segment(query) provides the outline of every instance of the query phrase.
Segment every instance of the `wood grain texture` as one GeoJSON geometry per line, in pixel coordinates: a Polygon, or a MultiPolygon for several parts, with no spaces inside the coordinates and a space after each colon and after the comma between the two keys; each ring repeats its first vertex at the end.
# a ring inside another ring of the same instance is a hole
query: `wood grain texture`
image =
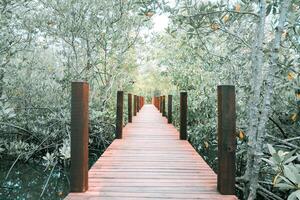
{"type": "Polygon", "coordinates": [[[166,118],[161,115],[154,105],[150,105],[146,104],[141,110],[137,116],[133,118],[133,123],[127,125],[123,130],[123,140],[117,139],[113,142],[89,171],[89,190],[84,193],[71,193],[65,198],[68,200],[79,200],[86,199],[91,200],[102,199],[106,200],[119,199],[125,200],[148,199],[183,199],[232,200],[237,198],[231,195],[222,195],[217,192],[217,176],[186,140],[179,140],[179,134],[172,124],[168,124],[166,118]]]}
{"type": "Polygon", "coordinates": [[[71,113],[71,154],[70,183],[70,190],[73,192],[85,192],[88,188],[88,144],[89,134],[88,129],[89,113],[88,108],[89,90],[89,86],[87,82],[76,81],[78,82],[72,82],[71,113]]]}

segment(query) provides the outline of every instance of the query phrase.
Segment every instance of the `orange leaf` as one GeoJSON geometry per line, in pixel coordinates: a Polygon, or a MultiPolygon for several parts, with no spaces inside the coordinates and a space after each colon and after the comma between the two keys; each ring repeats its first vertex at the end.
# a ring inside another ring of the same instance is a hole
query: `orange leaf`
{"type": "Polygon", "coordinates": [[[288,75],[288,80],[293,80],[295,78],[295,74],[293,72],[289,72],[288,75]]]}
{"type": "Polygon", "coordinates": [[[223,21],[226,23],[229,19],[229,15],[225,15],[223,18],[223,21]]]}
{"type": "Polygon", "coordinates": [[[235,10],[236,12],[240,12],[241,8],[241,5],[240,4],[236,4],[235,6],[235,10]]]}

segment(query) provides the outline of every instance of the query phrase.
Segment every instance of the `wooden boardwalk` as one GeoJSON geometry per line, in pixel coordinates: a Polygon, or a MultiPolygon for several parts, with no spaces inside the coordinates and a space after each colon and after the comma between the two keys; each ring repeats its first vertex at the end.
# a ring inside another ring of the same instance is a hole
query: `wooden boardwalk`
{"type": "Polygon", "coordinates": [[[71,193],[65,198],[68,200],[79,200],[86,199],[91,200],[102,199],[106,200],[117,199],[126,199],[130,200],[141,199],[188,199],[227,200],[238,199],[234,196],[226,195],[222,195],[217,192],[217,176],[186,140],[179,140],[178,132],[173,125],[167,123],[167,119],[161,116],[161,113],[152,105],[145,105],[140,111],[137,116],[133,118],[133,123],[127,124],[123,131],[123,139],[116,139],[108,148],[100,158],[89,171],[89,189],[84,193],[71,193]]]}

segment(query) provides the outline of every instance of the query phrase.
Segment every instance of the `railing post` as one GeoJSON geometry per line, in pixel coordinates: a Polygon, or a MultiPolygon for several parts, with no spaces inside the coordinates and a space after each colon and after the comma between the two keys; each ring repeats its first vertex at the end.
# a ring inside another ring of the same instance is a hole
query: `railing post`
{"type": "Polygon", "coordinates": [[[134,95],[134,110],[133,108],[134,112],[134,116],[138,115],[137,114],[137,97],[138,96],[134,95]]]}
{"type": "Polygon", "coordinates": [[[140,102],[139,100],[140,106],[140,110],[142,107],[142,96],[140,96],[140,102]]]}
{"type": "Polygon", "coordinates": [[[117,91],[117,101],[116,118],[116,127],[115,138],[118,139],[122,139],[123,120],[123,91],[117,91]]]}
{"type": "Polygon", "coordinates": [[[172,123],[172,95],[168,95],[168,123],[172,123]]]}
{"type": "Polygon", "coordinates": [[[158,101],[158,110],[160,113],[161,108],[160,107],[161,103],[160,102],[160,97],[161,96],[157,97],[158,101]]]}
{"type": "Polygon", "coordinates": [[[162,112],[162,116],[166,116],[166,100],[165,102],[166,99],[164,94],[162,97],[163,107],[162,112]]]}
{"type": "Polygon", "coordinates": [[[85,192],[88,188],[88,143],[89,139],[88,126],[89,117],[88,113],[89,104],[88,106],[89,87],[88,83],[81,81],[76,82],[72,82],[71,99],[71,157],[70,180],[70,188],[71,192],[85,192]]]}
{"type": "Polygon", "coordinates": [[[131,123],[132,123],[132,94],[129,93],[128,96],[128,122],[131,123]]]}
{"type": "Polygon", "coordinates": [[[182,140],[186,140],[187,138],[187,92],[181,92],[180,95],[180,139],[182,140]]]}
{"type": "Polygon", "coordinates": [[[140,110],[140,96],[137,96],[137,112],[141,111],[140,110]]]}
{"type": "Polygon", "coordinates": [[[218,190],[221,194],[230,195],[235,194],[235,162],[236,140],[235,136],[236,128],[236,122],[235,99],[235,87],[232,85],[221,85],[217,87],[218,97],[218,126],[217,130],[218,138],[218,165],[217,186],[218,190]]]}
{"type": "Polygon", "coordinates": [[[164,97],[160,96],[160,113],[164,112],[163,111],[163,98],[164,97]]]}

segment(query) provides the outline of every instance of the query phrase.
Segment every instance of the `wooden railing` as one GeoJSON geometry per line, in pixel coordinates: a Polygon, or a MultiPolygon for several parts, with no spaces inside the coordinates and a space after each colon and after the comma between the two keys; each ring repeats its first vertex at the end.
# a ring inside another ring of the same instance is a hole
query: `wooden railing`
{"type": "MultiPolygon", "coordinates": [[[[222,85],[217,87],[218,105],[218,122],[217,126],[218,146],[218,166],[217,185],[218,191],[222,194],[235,194],[235,173],[236,129],[235,95],[235,87],[231,85],[222,85]]],[[[82,82],[72,82],[71,118],[71,168],[70,172],[71,192],[85,192],[88,188],[88,141],[89,137],[88,130],[88,104],[89,86],[86,82],[82,82]]],[[[187,92],[180,92],[180,123],[179,140],[187,140],[188,110],[188,96],[187,92]]],[[[116,116],[116,124],[115,139],[122,139],[123,119],[124,91],[117,91],[116,116]]],[[[145,103],[145,97],[134,95],[128,93],[128,122],[132,123],[132,117],[136,116],[145,103]]],[[[172,123],[172,95],[168,95],[168,111],[166,114],[166,96],[153,97],[152,102],[162,115],[168,119],[168,123],[172,123]]]]}
{"type": "MultiPolygon", "coordinates": [[[[88,190],[88,145],[89,137],[88,128],[89,118],[88,114],[89,112],[88,108],[89,90],[89,86],[87,82],[82,81],[72,82],[71,101],[71,158],[70,181],[70,192],[84,192],[88,190]]],[[[122,139],[123,121],[124,91],[117,91],[116,116],[116,120],[115,139],[122,139]]],[[[132,94],[128,94],[128,122],[131,123],[132,121],[132,111],[135,117],[143,106],[145,102],[145,98],[141,96],[134,95],[134,102],[132,106],[132,94]]]]}
{"type": "MultiPolygon", "coordinates": [[[[218,172],[217,185],[218,191],[222,194],[235,194],[235,162],[236,140],[236,123],[235,100],[235,87],[231,85],[221,85],[217,87],[218,105],[218,122],[217,126],[218,146],[218,172]]],[[[187,140],[187,127],[188,123],[187,116],[188,113],[187,92],[180,92],[180,124],[179,139],[183,140],[187,140]]],[[[161,96],[157,96],[153,97],[152,102],[155,107],[161,112],[163,116],[167,116],[168,123],[172,123],[172,95],[168,95],[168,115],[165,114],[165,95],[161,96]]]]}

